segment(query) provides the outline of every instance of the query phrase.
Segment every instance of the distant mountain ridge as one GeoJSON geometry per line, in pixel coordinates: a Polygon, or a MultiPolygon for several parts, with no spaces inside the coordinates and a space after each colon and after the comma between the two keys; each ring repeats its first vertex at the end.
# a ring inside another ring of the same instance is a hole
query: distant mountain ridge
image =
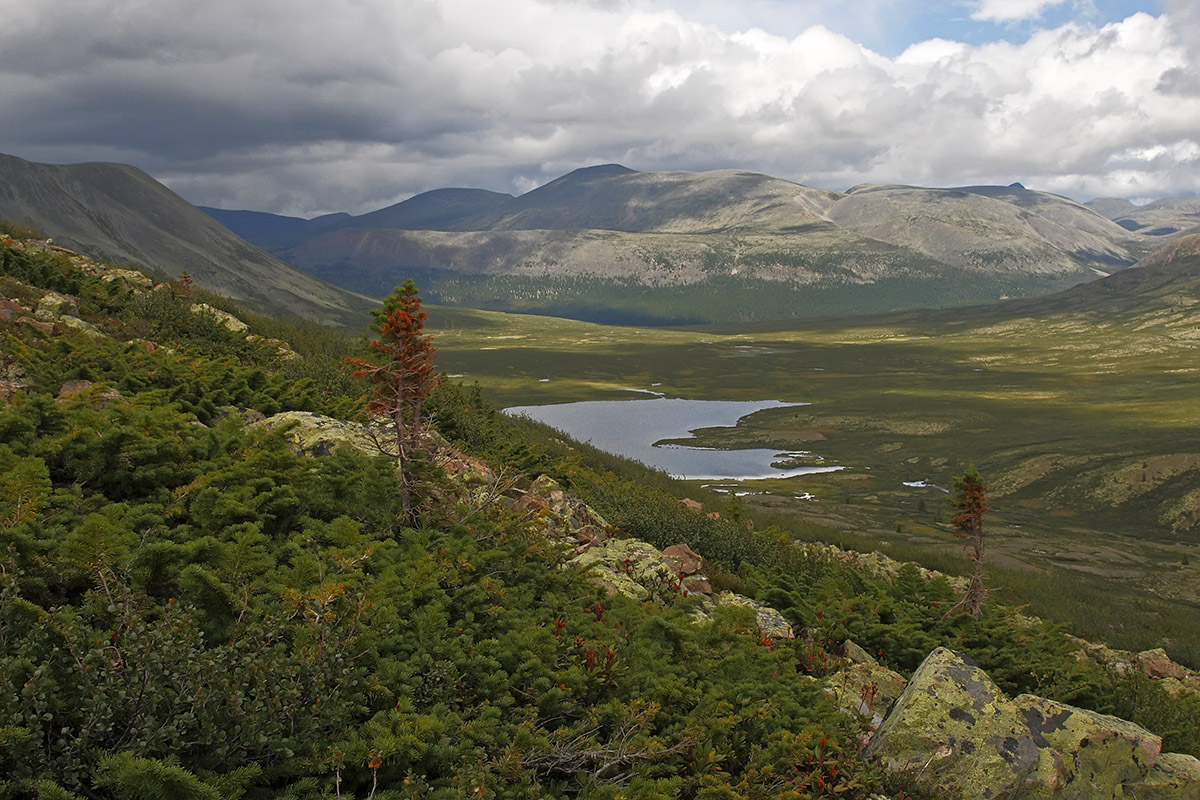
{"type": "Polygon", "coordinates": [[[1200,228],[1200,198],[1165,198],[1142,205],[1136,205],[1130,201],[1114,198],[1100,198],[1084,205],[1111,219],[1123,228],[1148,236],[1169,236],[1200,228]]]}
{"type": "Polygon", "coordinates": [[[833,193],[751,171],[640,172],[612,163],[574,171],[520,196],[466,189],[433,190],[369,214],[282,224],[269,233],[260,218],[251,226],[231,212],[209,211],[234,230],[314,275],[358,291],[381,294],[406,277],[415,277],[433,302],[554,314],[601,321],[680,322],[841,315],[971,303],[1047,293],[1127,268],[1158,243],[1075,201],[1020,186],[974,186],[944,189],[878,184],[833,193]],[[729,308],[698,310],[716,290],[730,298],[729,308]]]}
{"type": "Polygon", "coordinates": [[[19,222],[29,219],[62,242],[90,253],[141,263],[175,276],[186,269],[201,285],[261,310],[294,313],[352,324],[373,302],[354,292],[379,296],[411,276],[431,303],[565,316],[604,322],[681,324],[837,316],[967,305],[1049,293],[1126,268],[1181,232],[1162,233],[1163,224],[1131,230],[1135,211],[1189,223],[1195,203],[1176,199],[1131,209],[1115,201],[1097,208],[1018,185],[942,189],[879,184],[832,192],[749,171],[640,172],[614,164],[579,169],[520,196],[469,188],[436,189],[364,215],[331,214],[309,220],[258,212],[195,208],[138,169],[116,164],[43,165],[0,156],[0,215],[19,222]]]}
{"type": "MultiPolygon", "coordinates": [[[[61,244],[117,262],[134,262],[174,277],[186,271],[201,287],[235,299],[258,311],[293,314],[360,328],[373,301],[314,278],[236,235],[136,167],[105,162],[47,166],[0,153],[0,217],[20,223],[29,221],[61,244]]],[[[280,225],[272,214],[271,225],[280,225]]]]}

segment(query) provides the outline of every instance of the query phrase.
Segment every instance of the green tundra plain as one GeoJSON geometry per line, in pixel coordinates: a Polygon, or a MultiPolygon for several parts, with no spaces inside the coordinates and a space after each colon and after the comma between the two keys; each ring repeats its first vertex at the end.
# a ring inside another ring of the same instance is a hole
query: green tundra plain
{"type": "Polygon", "coordinates": [[[970,567],[950,528],[944,491],[972,464],[986,478],[992,510],[986,520],[989,584],[999,598],[1124,647],[1164,640],[1176,656],[1195,664],[1200,656],[1200,367],[1194,352],[1200,337],[1196,304],[1173,297],[1131,314],[1080,311],[1077,303],[1045,302],[1029,315],[1019,306],[732,329],[674,329],[603,326],[554,318],[432,308],[442,368],[480,386],[497,406],[645,397],[625,390],[649,390],[690,399],[774,399],[811,405],[765,410],[744,419],[736,428],[699,431],[700,444],[727,448],[764,447],[811,452],[815,463],[845,466],[840,472],[726,485],[742,495],[737,502],[787,530],[825,526],[823,535],[854,549],[882,552],[954,573],[970,567]]]}

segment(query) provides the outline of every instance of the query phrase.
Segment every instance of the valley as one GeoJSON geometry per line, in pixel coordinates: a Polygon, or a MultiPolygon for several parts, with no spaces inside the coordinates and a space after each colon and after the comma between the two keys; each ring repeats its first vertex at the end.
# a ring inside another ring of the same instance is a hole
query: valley
{"type": "Polygon", "coordinates": [[[990,485],[989,546],[994,589],[1007,602],[1028,602],[1053,618],[1071,620],[1114,642],[1151,636],[1197,642],[1200,566],[1200,370],[1194,357],[1200,318],[1198,298],[1180,291],[1121,316],[1093,298],[1082,309],[1071,295],[961,312],[930,313],[758,328],[639,329],[444,308],[433,311],[443,366],[466,382],[477,381],[498,406],[637,397],[633,389],[692,399],[803,401],[812,405],[761,410],[729,428],[696,431],[698,446],[810,451],[844,471],[736,484],[742,502],[786,528],[797,519],[834,526],[845,547],[876,550],[955,572],[968,566],[949,530],[944,492],[923,482],[946,488],[973,463],[990,485]]]}

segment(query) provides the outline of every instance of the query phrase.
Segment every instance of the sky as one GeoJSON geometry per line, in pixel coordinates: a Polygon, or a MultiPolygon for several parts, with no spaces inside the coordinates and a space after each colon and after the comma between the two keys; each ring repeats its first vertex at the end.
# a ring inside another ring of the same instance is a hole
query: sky
{"type": "Polygon", "coordinates": [[[0,0],[0,152],[43,163],[114,161],[137,165],[195,204],[297,215],[371,211],[430,189],[460,185],[520,194],[581,166],[615,162],[637,170],[749,169],[832,191],[870,182],[941,186],[1019,183],[1082,200],[1111,195],[1141,201],[1167,196],[1195,196],[1200,187],[1200,2],[1191,0],[306,0],[0,0]]]}

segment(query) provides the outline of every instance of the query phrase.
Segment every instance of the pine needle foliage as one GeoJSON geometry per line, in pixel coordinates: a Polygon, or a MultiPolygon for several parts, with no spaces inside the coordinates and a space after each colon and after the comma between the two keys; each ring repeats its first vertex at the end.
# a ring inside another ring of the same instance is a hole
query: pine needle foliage
{"type": "Polygon", "coordinates": [[[972,574],[966,591],[960,601],[946,613],[947,617],[964,610],[978,619],[988,592],[984,582],[984,557],[983,516],[988,510],[985,486],[981,477],[972,465],[965,474],[957,478],[954,484],[957,495],[953,502],[955,512],[952,518],[956,537],[965,541],[973,566],[972,574]]]}
{"type": "MultiPolygon", "coordinates": [[[[421,308],[422,300],[413,281],[408,279],[385,299],[383,309],[376,312],[379,337],[367,346],[376,359],[348,358],[347,363],[354,367],[354,377],[369,380],[372,392],[365,411],[371,421],[383,427],[372,434],[378,450],[395,461],[398,478],[407,498],[411,494],[413,477],[407,466],[421,446],[423,427],[427,421],[422,409],[438,383],[434,368],[435,349],[430,336],[422,332],[428,315],[421,308]]],[[[410,515],[412,502],[405,500],[405,514],[410,515]]]]}
{"type": "MultiPolygon", "coordinates": [[[[744,522],[686,513],[677,495],[692,491],[665,476],[497,413],[476,388],[432,384],[432,348],[414,287],[397,295],[384,310],[379,340],[400,351],[420,386],[386,389],[394,402],[420,397],[419,409],[404,407],[399,419],[425,427],[435,411],[438,432],[497,469],[553,476],[618,528],[660,545],[688,542],[704,554],[725,586],[771,604],[807,636],[767,647],[746,608],[717,613],[714,623],[698,626],[690,597],[671,606],[610,596],[580,573],[564,567],[563,547],[531,527],[527,517],[501,502],[472,506],[446,483],[414,482],[406,491],[395,479],[395,450],[387,457],[340,451],[318,457],[300,457],[282,434],[243,423],[254,414],[309,410],[344,418],[358,405],[354,389],[332,378],[314,383],[293,375],[327,375],[352,345],[310,331],[304,358],[281,360],[259,340],[217,330],[166,291],[154,300],[157,320],[139,319],[137,298],[47,253],[11,259],[0,292],[26,306],[53,286],[76,287],[80,315],[101,334],[57,331],[0,318],[0,337],[22,384],[0,402],[0,798],[682,798],[866,797],[883,789],[882,775],[859,758],[860,722],[837,710],[819,680],[835,667],[831,656],[848,638],[901,672],[913,669],[934,646],[966,651],[1009,692],[1027,691],[1107,712],[1131,708],[1179,751],[1200,752],[1196,713],[1175,713],[1165,699],[1086,667],[1056,629],[989,602],[978,617],[942,615],[954,593],[944,579],[926,580],[913,566],[889,581],[795,547],[795,535],[763,524],[752,532],[744,522]],[[93,391],[57,397],[68,380],[93,381],[93,391]],[[405,503],[420,502],[427,511],[413,525],[405,503]]],[[[358,354],[388,373],[389,349],[358,354]]]]}

